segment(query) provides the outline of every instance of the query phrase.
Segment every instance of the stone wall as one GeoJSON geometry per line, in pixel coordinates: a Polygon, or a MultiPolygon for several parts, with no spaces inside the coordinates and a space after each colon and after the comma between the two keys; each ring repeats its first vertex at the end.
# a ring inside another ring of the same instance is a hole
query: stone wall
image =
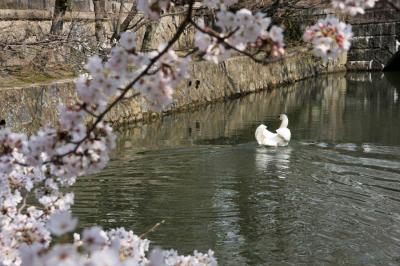
{"type": "Polygon", "coordinates": [[[375,9],[367,10],[365,15],[348,18],[348,22],[352,24],[354,36],[352,46],[348,54],[348,69],[353,70],[383,70],[393,56],[400,51],[400,11],[395,10],[392,6],[388,5],[383,1],[378,4],[375,9]]]}
{"type": "MultiPolygon", "coordinates": [[[[96,51],[97,45],[95,37],[94,12],[90,11],[92,7],[85,8],[82,1],[82,10],[90,10],[84,11],[76,10],[65,14],[63,32],[59,37],[60,41],[49,41],[49,35],[51,26],[52,10],[27,8],[35,4],[43,3],[42,7],[48,7],[52,1],[25,1],[17,2],[0,0],[0,82],[6,80],[8,75],[27,75],[25,70],[27,67],[43,74],[51,73],[53,68],[61,68],[70,73],[79,69],[86,58],[96,51]],[[1,9],[8,3],[14,3],[18,9],[1,9]],[[85,46],[84,50],[76,48],[85,46]]],[[[146,42],[146,49],[157,49],[161,43],[165,43],[172,37],[183,17],[178,8],[172,16],[165,16],[152,26],[151,38],[146,42]]],[[[119,8],[119,1],[107,1],[107,14],[103,22],[106,33],[110,38],[116,26],[119,8]],[[116,7],[112,8],[113,2],[116,7]]],[[[183,50],[192,46],[194,33],[193,28],[188,28],[182,35],[176,43],[173,48],[177,50],[183,50]]],[[[142,47],[145,33],[148,27],[144,26],[137,30],[138,42],[138,47],[142,47]]],[[[137,15],[131,24],[135,24],[140,19],[137,15]]],[[[127,10],[132,6],[128,1],[125,5],[127,10]]],[[[78,5],[79,1],[74,0],[74,7],[78,5]]],[[[85,0],[88,5],[91,1],[85,0]]],[[[123,13],[122,19],[127,14],[123,13]]]]}
{"type": "MultiPolygon", "coordinates": [[[[185,80],[177,89],[174,96],[174,103],[168,108],[164,114],[180,111],[208,103],[262,90],[267,90],[282,84],[293,82],[323,73],[341,71],[345,70],[346,58],[342,58],[334,63],[323,67],[320,60],[303,51],[297,51],[283,60],[266,65],[260,65],[245,57],[237,57],[229,59],[224,63],[217,65],[207,62],[194,62],[190,68],[190,79],[185,80]]],[[[0,89],[0,118],[6,120],[7,124],[19,130],[23,129],[29,131],[37,129],[38,125],[54,124],[57,117],[57,106],[61,103],[72,102],[75,97],[74,83],[70,82],[60,82],[49,85],[37,85],[24,88],[18,88],[0,89]]],[[[152,112],[149,105],[144,98],[126,100],[117,105],[107,116],[107,120],[115,124],[121,124],[148,120],[160,116],[160,114],[152,112]]]]}
{"type": "MultiPolygon", "coordinates": [[[[54,7],[55,0],[0,0],[0,9],[4,9],[27,10],[45,10],[52,11],[54,7]]],[[[82,12],[93,12],[93,5],[92,0],[70,0],[72,10],[82,12]]],[[[116,9],[119,5],[120,0],[105,0],[105,6],[106,10],[110,12],[112,9],[116,9]]],[[[129,5],[132,0],[126,0],[125,3],[129,5]]]]}
{"type": "Polygon", "coordinates": [[[295,37],[295,45],[301,42],[302,34],[307,26],[313,24],[320,18],[324,18],[328,15],[333,15],[337,17],[341,20],[352,25],[354,36],[351,47],[348,54],[348,61],[347,68],[350,70],[383,70],[394,57],[400,58],[400,0],[381,0],[376,3],[375,7],[371,9],[367,9],[364,15],[359,14],[355,16],[349,16],[332,9],[330,1],[318,0],[295,1],[294,5],[281,5],[276,14],[277,17],[281,18],[281,23],[286,24],[285,35],[285,39],[290,45],[293,40],[291,34],[295,37]]]}
{"type": "Polygon", "coordinates": [[[50,10],[53,6],[54,8],[54,0],[50,1],[51,0],[0,0],[0,9],[35,9],[46,10],[44,9],[50,10]]]}

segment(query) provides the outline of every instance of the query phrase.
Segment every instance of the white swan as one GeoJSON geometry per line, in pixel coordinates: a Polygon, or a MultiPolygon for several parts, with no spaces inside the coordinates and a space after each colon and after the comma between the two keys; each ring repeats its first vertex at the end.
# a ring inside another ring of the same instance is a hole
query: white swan
{"type": "Polygon", "coordinates": [[[267,130],[267,127],[263,124],[262,124],[256,129],[255,133],[255,137],[258,143],[258,144],[262,145],[278,147],[276,146],[287,146],[291,138],[291,133],[289,129],[287,128],[288,124],[288,118],[285,114],[281,114],[278,118],[282,121],[280,126],[276,131],[276,133],[273,133],[267,130]]]}

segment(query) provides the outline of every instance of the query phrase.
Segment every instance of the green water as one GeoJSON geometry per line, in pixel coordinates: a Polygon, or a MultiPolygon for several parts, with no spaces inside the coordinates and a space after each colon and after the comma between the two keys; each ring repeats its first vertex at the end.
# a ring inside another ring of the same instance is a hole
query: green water
{"type": "Polygon", "coordinates": [[[82,178],[75,187],[76,199],[74,211],[83,225],[99,224],[106,228],[124,226],[139,234],[144,232],[158,222],[165,220],[164,224],[148,236],[153,245],[167,249],[174,248],[183,253],[190,253],[195,249],[203,251],[214,249],[221,265],[400,265],[400,98],[400,86],[391,84],[382,73],[350,74],[324,76],[299,82],[288,87],[251,95],[233,101],[211,105],[190,113],[172,115],[151,124],[129,128],[121,132],[117,150],[106,170],[100,174],[82,178]],[[282,148],[267,148],[258,146],[254,138],[255,128],[262,122],[272,129],[279,125],[276,116],[282,112],[288,115],[292,138],[290,146],[282,148]]]}

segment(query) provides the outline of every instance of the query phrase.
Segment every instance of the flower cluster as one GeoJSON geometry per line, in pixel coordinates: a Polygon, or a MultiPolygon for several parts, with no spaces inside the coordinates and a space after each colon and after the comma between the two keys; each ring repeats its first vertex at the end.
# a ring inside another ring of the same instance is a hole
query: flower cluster
{"type": "Polygon", "coordinates": [[[188,69],[190,61],[190,57],[182,58],[178,57],[174,51],[170,50],[159,57],[160,52],[165,49],[164,46],[160,46],[159,50],[155,52],[151,52],[146,55],[140,54],[137,59],[143,66],[147,66],[147,62],[155,61],[156,57],[158,61],[154,63],[150,70],[151,74],[141,77],[135,87],[140,93],[147,97],[148,101],[152,104],[153,108],[160,110],[166,105],[170,104],[172,101],[172,97],[174,89],[188,74],[188,69]]]}
{"type": "Polygon", "coordinates": [[[365,13],[365,9],[369,8],[373,8],[378,0],[332,0],[332,4],[334,8],[338,8],[339,9],[346,13],[348,13],[353,16],[359,14],[363,14],[365,13]]]}
{"type": "MultiPolygon", "coordinates": [[[[203,266],[209,265],[211,266],[218,265],[212,251],[205,254],[201,253],[195,251],[193,256],[181,256],[174,250],[166,251],[154,250],[148,259],[145,255],[149,248],[149,241],[141,238],[129,231],[123,228],[113,229],[109,231],[105,231],[98,227],[93,227],[84,230],[82,236],[75,233],[73,242],[66,241],[51,248],[38,241],[21,245],[18,252],[20,256],[20,264],[25,265],[39,266],[43,265],[50,266],[56,265],[87,266],[101,266],[105,265],[122,266],[174,266],[178,265],[185,266],[190,266],[194,265],[203,266]]],[[[48,227],[51,228],[51,233],[65,239],[67,235],[59,234],[61,229],[65,233],[74,229],[76,222],[68,213],[59,213],[59,215],[53,215],[48,223],[48,227]]],[[[4,265],[18,265],[16,264],[8,264],[3,261],[4,265]]]]}
{"type": "Polygon", "coordinates": [[[307,28],[305,32],[303,37],[305,41],[311,43],[313,46],[313,51],[315,55],[321,57],[325,64],[329,59],[335,59],[338,55],[347,51],[350,47],[350,41],[353,35],[351,30],[351,26],[342,22],[340,22],[337,18],[328,16],[327,18],[318,20],[316,24],[312,26],[307,28]]]}
{"type": "MultiPolygon", "coordinates": [[[[220,30],[219,32],[214,32],[212,29],[205,27],[203,22],[199,23],[198,27],[203,29],[197,32],[195,36],[195,43],[198,48],[205,53],[204,59],[217,63],[231,56],[233,52],[243,52],[249,47],[256,48],[259,50],[264,49],[269,55],[276,56],[284,54],[283,28],[271,24],[271,19],[267,17],[262,13],[258,13],[253,15],[251,11],[247,9],[242,9],[234,13],[223,8],[216,13],[217,22],[216,23],[220,30]]],[[[216,4],[221,1],[210,1],[216,4]]],[[[225,1],[229,3],[234,1],[225,1]]]]}
{"type": "Polygon", "coordinates": [[[173,51],[169,51],[163,46],[157,51],[146,54],[136,52],[136,35],[130,31],[122,34],[119,44],[112,48],[109,58],[104,60],[97,56],[90,57],[85,67],[89,74],[76,80],[78,102],[70,106],[59,106],[60,117],[58,127],[46,126],[31,136],[13,132],[7,128],[0,128],[0,265],[20,265],[26,259],[26,265],[84,265],[97,265],[105,254],[109,254],[109,258],[124,261],[124,265],[135,265],[146,262],[145,253],[148,248],[148,241],[122,229],[113,230],[106,232],[97,227],[84,230],[81,240],[77,241],[92,255],[81,256],[73,245],[68,243],[49,249],[53,240],[74,230],[77,222],[69,212],[74,200],[74,193],[65,193],[63,188],[73,185],[79,176],[98,172],[105,167],[109,159],[109,153],[115,146],[116,138],[110,126],[102,121],[112,103],[121,99],[134,86],[139,93],[148,98],[153,105],[160,108],[171,102],[174,89],[187,74],[189,58],[181,59],[173,51]],[[27,200],[35,204],[29,207],[27,200]]]}
{"type": "Polygon", "coordinates": [[[142,12],[145,16],[151,19],[159,19],[161,14],[166,12],[171,6],[172,4],[170,0],[138,0],[137,7],[138,10],[142,12]]]}
{"type": "Polygon", "coordinates": [[[213,9],[226,8],[232,5],[237,3],[239,1],[237,0],[203,0],[203,5],[204,5],[209,8],[213,9]]]}
{"type": "Polygon", "coordinates": [[[195,250],[193,256],[184,256],[180,255],[174,250],[163,251],[158,249],[154,249],[150,257],[150,261],[151,261],[150,265],[181,266],[189,266],[196,265],[201,266],[205,265],[212,266],[216,266],[217,262],[214,256],[214,252],[210,250],[206,253],[196,252],[195,250]]]}

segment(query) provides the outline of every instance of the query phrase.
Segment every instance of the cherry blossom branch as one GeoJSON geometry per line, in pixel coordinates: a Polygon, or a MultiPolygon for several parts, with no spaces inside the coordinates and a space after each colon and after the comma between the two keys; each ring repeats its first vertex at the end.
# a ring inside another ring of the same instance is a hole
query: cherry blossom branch
{"type": "Polygon", "coordinates": [[[98,118],[98,115],[93,112],[89,110],[85,104],[83,104],[82,107],[82,109],[90,115],[96,118],[98,118]]]}
{"type": "MultiPolygon", "coordinates": [[[[216,39],[226,47],[233,50],[238,53],[242,55],[246,56],[253,60],[254,62],[262,64],[267,64],[275,62],[281,61],[283,57],[282,56],[271,58],[265,58],[261,59],[254,56],[262,52],[259,49],[256,53],[251,53],[247,51],[238,49],[238,48],[233,45],[232,45],[225,41],[230,38],[235,32],[237,30],[234,30],[230,32],[226,35],[225,36],[221,36],[215,32],[211,29],[205,29],[201,27],[192,19],[191,18],[190,23],[190,24],[194,26],[197,30],[212,37],[216,39]]],[[[298,53],[299,52],[293,52],[287,55],[288,56],[292,56],[298,53]]]]}
{"type": "Polygon", "coordinates": [[[77,142],[75,148],[72,150],[56,156],[52,159],[48,161],[44,162],[44,164],[57,161],[64,157],[77,152],[81,144],[85,142],[89,137],[91,133],[95,130],[97,125],[102,122],[106,114],[119,102],[123,99],[128,92],[143,76],[148,75],[150,70],[161,57],[171,49],[173,45],[177,42],[179,38],[186,28],[192,19],[192,15],[194,0],[191,0],[189,4],[185,19],[182,21],[173,37],[169,41],[165,47],[153,58],[150,61],[150,62],[142,72],[123,89],[121,94],[112,101],[104,111],[96,116],[96,119],[92,125],[87,132],[84,138],[77,142]]]}
{"type": "Polygon", "coordinates": [[[162,221],[157,223],[148,230],[140,235],[139,238],[143,239],[149,234],[153,232],[159,227],[166,222],[164,221],[166,220],[162,220],[162,221]]]}

